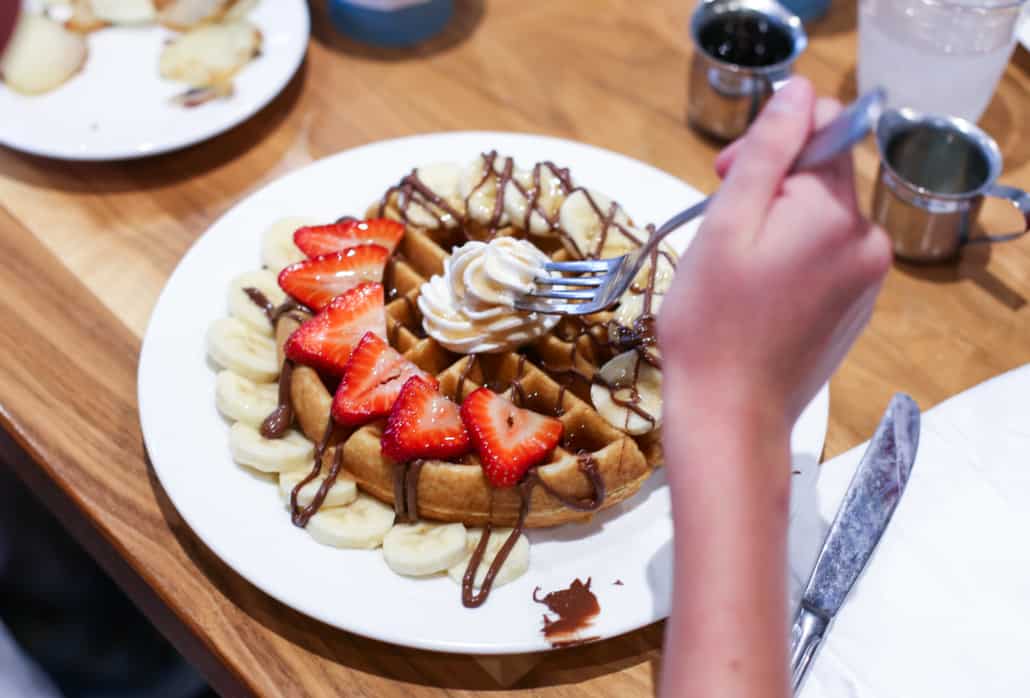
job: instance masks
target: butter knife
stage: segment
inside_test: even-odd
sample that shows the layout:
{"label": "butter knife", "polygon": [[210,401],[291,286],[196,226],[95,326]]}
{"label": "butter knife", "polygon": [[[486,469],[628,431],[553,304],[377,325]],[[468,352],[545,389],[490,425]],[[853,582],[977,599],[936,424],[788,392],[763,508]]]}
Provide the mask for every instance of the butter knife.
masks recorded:
{"label": "butter knife", "polygon": [[917,451],[920,427],[920,411],[911,397],[898,392],[892,399],[859,464],[825,540],[805,589],[792,627],[791,644],[792,687],[796,696],[816,650],[831,622],[866,565],[889,522],[908,481]]}

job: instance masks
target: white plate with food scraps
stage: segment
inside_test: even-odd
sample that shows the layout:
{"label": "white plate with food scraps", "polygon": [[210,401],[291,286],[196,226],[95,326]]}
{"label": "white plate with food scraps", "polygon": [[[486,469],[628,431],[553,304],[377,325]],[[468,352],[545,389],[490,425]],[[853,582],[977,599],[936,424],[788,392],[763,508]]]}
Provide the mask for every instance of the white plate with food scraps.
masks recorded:
{"label": "white plate with food scraps", "polygon": [[[291,215],[331,221],[343,215],[358,215],[415,166],[442,161],[468,161],[494,148],[526,167],[547,159],[570,169],[574,181],[613,196],[638,223],[662,220],[700,198],[701,194],[675,177],[631,158],[584,144],[544,137],[503,133],[469,132],[425,135],[370,144],[323,159],[274,182],[237,205],[212,226],[183,257],[158,300],[143,343],[138,376],[140,416],[147,449],[158,478],[180,514],[207,546],[246,579],[286,605],[338,628],[388,642],[425,649],[482,654],[530,652],[551,648],[540,629],[545,607],[532,601],[534,588],[551,591],[567,588],[574,579],[589,580],[602,610],[583,637],[608,638],[644,626],[669,615],[672,572],[670,503],[663,470],[657,471],[634,497],[596,516],[591,523],[530,530],[531,560],[528,571],[514,582],[493,590],[485,605],[471,610],[461,606],[461,588],[445,575],[426,579],[404,578],[389,570],[380,551],[339,550],[321,545],[292,523],[273,481],[252,474],[233,463],[228,446],[228,423],[214,407],[215,371],[207,358],[205,336],[211,323],[227,314],[226,298],[232,278],[260,266],[261,235],[271,223]],[[828,388],[824,388],[801,416],[792,436],[793,468],[813,474],[822,451],[828,418]],[[697,227],[692,225],[671,237],[674,248],[684,250]]]}
{"label": "white plate with food scraps", "polygon": [[[254,115],[282,91],[303,61],[308,42],[311,21],[305,0],[260,0],[244,17],[261,31],[261,51],[233,77],[233,94],[188,108],[173,101],[190,88],[185,83],[161,79],[158,62],[166,42],[179,34],[154,23],[141,26],[118,25],[100,29],[85,36],[88,49],[86,61],[75,75],[52,91],[34,95],[19,94],[0,81],[0,144],[33,154],[69,160],[103,161],[138,158],[186,147],[226,131]],[[38,11],[42,4],[38,0],[26,3],[27,12]],[[50,11],[60,19],[61,7]]]}

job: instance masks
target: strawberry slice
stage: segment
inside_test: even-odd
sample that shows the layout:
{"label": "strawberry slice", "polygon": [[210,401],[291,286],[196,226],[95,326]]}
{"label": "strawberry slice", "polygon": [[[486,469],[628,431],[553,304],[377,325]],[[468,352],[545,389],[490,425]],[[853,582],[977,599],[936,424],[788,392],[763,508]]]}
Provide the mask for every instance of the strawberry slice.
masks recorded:
{"label": "strawberry slice", "polygon": [[322,311],[299,326],[287,340],[284,350],[287,357],[297,362],[333,375],[342,375],[354,348],[365,334],[373,333],[386,337],[386,327],[383,285],[373,282],[368,282],[357,286],[332,300]]}
{"label": "strawberry slice", "polygon": [[404,384],[390,413],[381,442],[383,453],[395,461],[407,461],[419,458],[447,459],[465,454],[471,449],[469,435],[461,419],[459,406],[440,393],[436,387],[420,376],[413,376]]}
{"label": "strawberry slice", "polygon": [[560,420],[517,407],[508,400],[484,387],[474,391],[465,398],[461,406],[461,417],[479,454],[485,476],[493,486],[501,488],[516,485],[531,467],[543,461],[562,439],[563,425]]}
{"label": "strawberry slice", "polygon": [[388,219],[374,219],[363,221],[352,219],[325,225],[307,226],[297,229],[294,234],[294,243],[310,258],[360,245],[375,244],[386,248],[390,253],[394,251],[405,231],[404,226],[399,222]]}
{"label": "strawberry slice", "polygon": [[319,256],[290,265],[283,269],[278,278],[278,283],[283,290],[298,301],[317,311],[322,309],[335,297],[364,282],[380,282],[390,252],[385,248],[377,245],[364,245]]}
{"label": "strawberry slice", "polygon": [[402,388],[408,379],[419,375],[436,388],[438,383],[435,377],[424,372],[394,349],[379,335],[369,331],[362,338],[348,361],[332,404],[332,415],[337,422],[345,425],[356,426],[389,414]]}

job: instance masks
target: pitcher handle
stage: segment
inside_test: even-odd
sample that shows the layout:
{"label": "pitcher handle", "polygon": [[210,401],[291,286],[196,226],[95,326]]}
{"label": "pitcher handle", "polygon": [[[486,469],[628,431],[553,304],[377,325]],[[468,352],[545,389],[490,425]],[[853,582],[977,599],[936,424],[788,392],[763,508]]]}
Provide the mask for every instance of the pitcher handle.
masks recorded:
{"label": "pitcher handle", "polygon": [[998,235],[988,235],[980,236],[967,240],[967,244],[989,243],[1010,241],[1020,237],[1030,231],[1030,194],[1016,187],[998,184],[994,184],[984,193],[988,196],[1007,200],[1023,214],[1024,224],[1022,231]]}

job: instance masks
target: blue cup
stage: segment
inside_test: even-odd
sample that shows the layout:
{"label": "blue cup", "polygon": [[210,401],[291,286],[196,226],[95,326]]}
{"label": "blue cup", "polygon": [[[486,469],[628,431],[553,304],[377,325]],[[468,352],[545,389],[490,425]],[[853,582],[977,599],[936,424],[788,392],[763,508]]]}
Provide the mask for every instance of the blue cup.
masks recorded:
{"label": "blue cup", "polygon": [[421,42],[441,32],[453,14],[453,0],[328,0],[330,18],[337,30],[355,40],[376,45],[392,47],[405,47]]}

